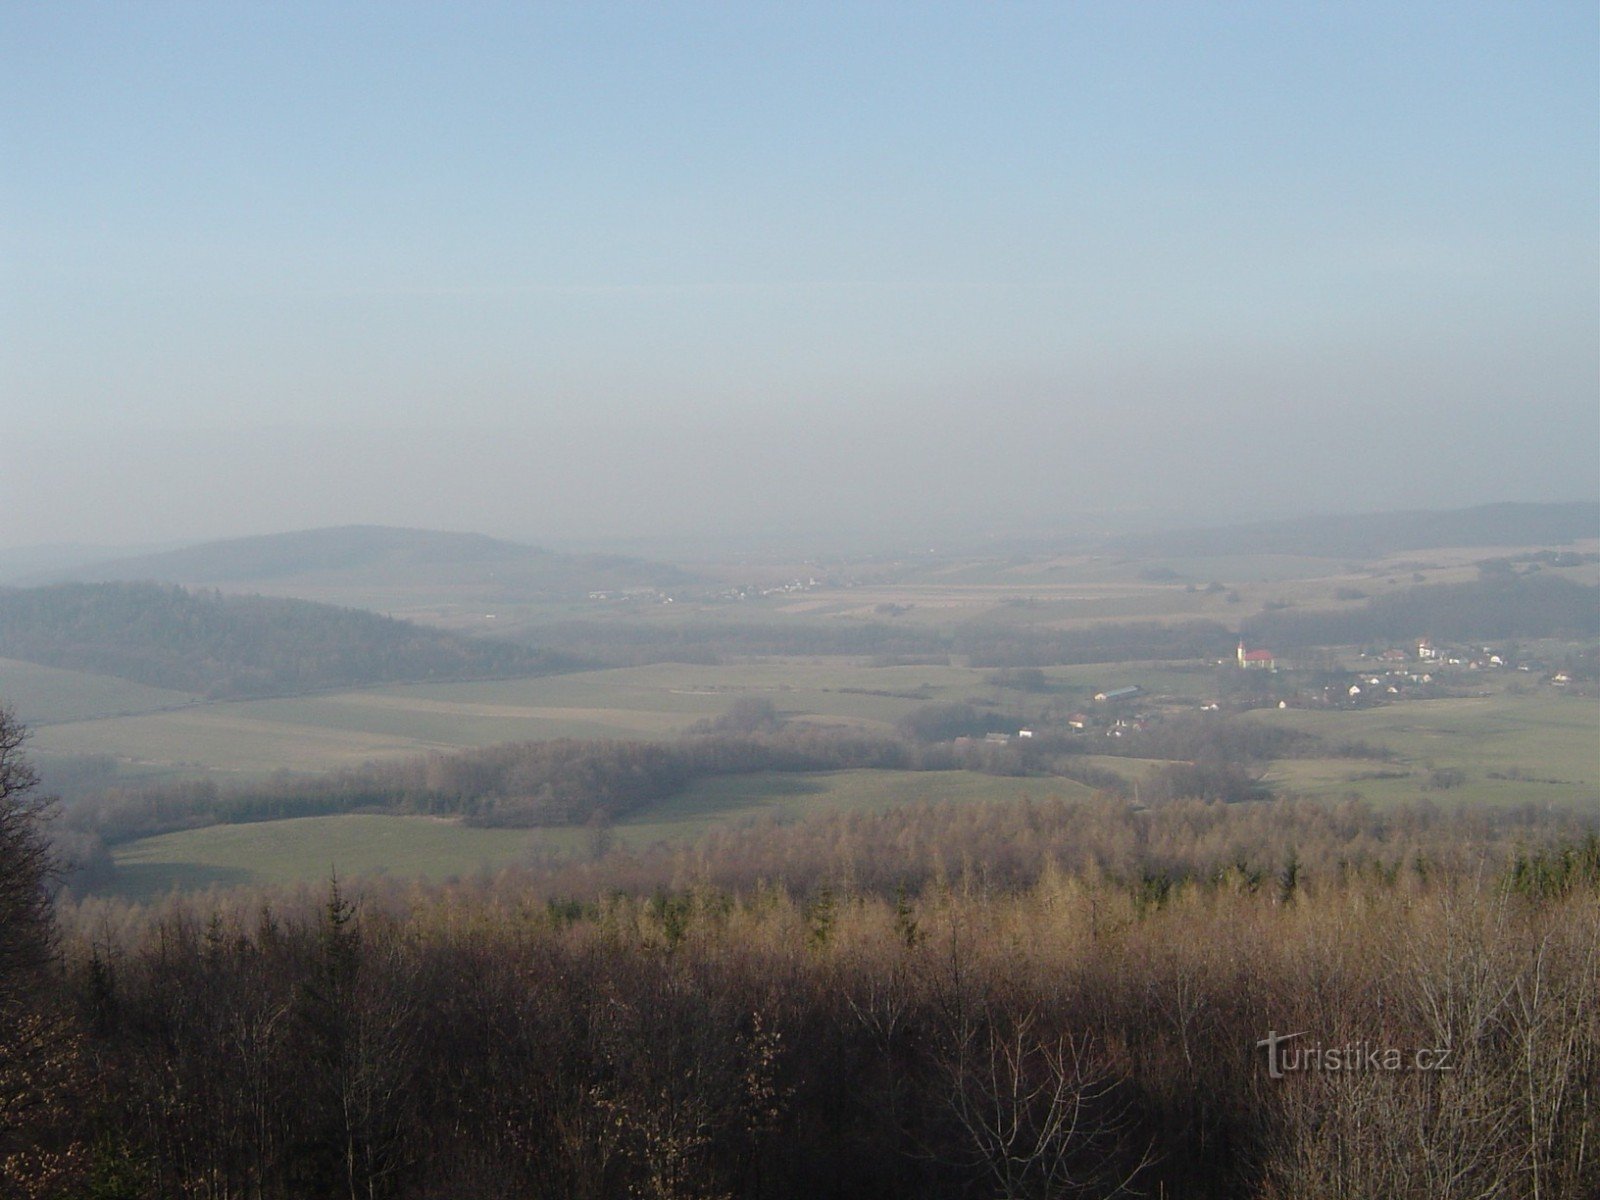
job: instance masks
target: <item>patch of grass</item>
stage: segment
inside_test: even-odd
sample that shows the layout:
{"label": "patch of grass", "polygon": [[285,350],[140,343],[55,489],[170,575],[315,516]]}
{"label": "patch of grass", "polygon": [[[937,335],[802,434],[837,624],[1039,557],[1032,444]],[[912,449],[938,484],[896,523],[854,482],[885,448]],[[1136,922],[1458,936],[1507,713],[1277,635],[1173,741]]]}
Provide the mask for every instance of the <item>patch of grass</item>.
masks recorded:
{"label": "patch of grass", "polygon": [[[1376,802],[1426,797],[1441,803],[1600,803],[1600,706],[1589,700],[1544,692],[1522,696],[1504,692],[1484,696],[1405,702],[1372,709],[1347,711],[1265,710],[1251,714],[1251,719],[1307,730],[1331,742],[1358,740],[1393,749],[1395,762],[1376,765],[1353,760],[1306,760],[1276,763],[1272,774],[1284,788],[1327,797],[1357,792]],[[1372,777],[1392,770],[1408,773],[1401,779]],[[1461,779],[1450,786],[1451,776],[1434,772],[1459,772]]]}
{"label": "patch of grass", "polygon": [[249,703],[198,706],[178,711],[40,727],[31,744],[41,755],[110,754],[125,769],[239,777],[268,774],[279,769],[320,770],[357,765],[375,758],[415,754],[431,748],[450,749],[449,744],[355,732],[317,722],[311,711],[304,720],[273,720],[252,714]]}
{"label": "patch of grass", "polygon": [[1375,804],[1384,805],[1415,802],[1426,799],[1443,806],[1470,805],[1503,806],[1530,804],[1580,808],[1600,805],[1600,787],[1587,783],[1556,779],[1552,776],[1530,779],[1493,778],[1485,772],[1460,768],[1434,768],[1389,764],[1376,766],[1345,759],[1305,759],[1276,761],[1268,773],[1268,782],[1278,791],[1332,800],[1355,794]]}
{"label": "patch of grass", "polygon": [[59,669],[17,660],[0,658],[0,700],[14,708],[19,719],[30,727],[169,709],[199,702],[199,697],[189,693],[149,686],[109,676]]}
{"label": "patch of grass", "polygon": [[983,672],[955,667],[872,668],[859,660],[775,659],[717,666],[666,664],[518,680],[396,686],[291,698],[198,705],[175,711],[76,721],[40,728],[33,743],[41,755],[108,754],[127,768],[173,770],[232,777],[263,775],[279,769],[328,770],[374,760],[512,741],[563,738],[666,739],[750,696],[770,699],[784,715],[815,717],[881,731],[924,702],[994,696]]}
{"label": "patch of grass", "polygon": [[1341,574],[1348,560],[1324,557],[1269,554],[1179,557],[1160,557],[1149,561],[1173,570],[1186,580],[1206,581],[1217,580],[1231,583],[1272,582],[1323,578]]}
{"label": "patch of grass", "polygon": [[543,831],[474,829],[434,818],[353,814],[238,825],[221,825],[138,840],[117,850],[114,857],[118,872],[117,892],[134,899],[149,899],[174,889],[185,890],[218,884],[281,883],[325,879],[335,872],[342,878],[381,874],[437,880],[507,865],[528,856],[544,839]]}

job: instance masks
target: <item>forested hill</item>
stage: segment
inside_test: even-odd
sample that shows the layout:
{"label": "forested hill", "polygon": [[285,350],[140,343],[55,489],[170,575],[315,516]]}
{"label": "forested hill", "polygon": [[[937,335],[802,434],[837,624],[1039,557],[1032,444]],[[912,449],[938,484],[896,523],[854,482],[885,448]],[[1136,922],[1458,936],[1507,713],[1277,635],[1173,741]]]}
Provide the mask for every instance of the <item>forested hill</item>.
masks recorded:
{"label": "forested hill", "polygon": [[1357,609],[1341,612],[1268,611],[1248,619],[1244,631],[1252,641],[1279,648],[1404,642],[1422,636],[1452,640],[1483,638],[1533,639],[1550,637],[1588,639],[1600,636],[1600,587],[1583,585],[1564,579],[1537,575],[1493,577],[1467,583],[1421,586],[1373,598]]}
{"label": "forested hill", "polygon": [[1600,537],[1600,503],[1584,501],[1567,503],[1501,503],[1456,510],[1396,512],[1318,516],[1236,526],[1129,535],[1115,539],[1108,547],[1127,554],[1203,556],[1261,553],[1367,559],[1402,551],[1449,547],[1565,545],[1577,540]]}
{"label": "forested hill", "polygon": [[670,565],[617,556],[565,554],[479,535],[375,526],[349,526],[224,540],[168,552],[104,561],[28,581],[40,583],[151,580],[192,585],[267,585],[275,592],[298,581],[328,587],[494,586],[521,595],[581,595],[591,590],[674,585],[688,580],[686,573]]}
{"label": "forested hill", "polygon": [[404,681],[443,680],[535,674],[572,666],[560,656],[508,643],[464,637],[367,612],[292,599],[225,595],[153,583],[67,584],[28,589],[0,589],[0,656],[118,677],[221,699],[255,697]]}

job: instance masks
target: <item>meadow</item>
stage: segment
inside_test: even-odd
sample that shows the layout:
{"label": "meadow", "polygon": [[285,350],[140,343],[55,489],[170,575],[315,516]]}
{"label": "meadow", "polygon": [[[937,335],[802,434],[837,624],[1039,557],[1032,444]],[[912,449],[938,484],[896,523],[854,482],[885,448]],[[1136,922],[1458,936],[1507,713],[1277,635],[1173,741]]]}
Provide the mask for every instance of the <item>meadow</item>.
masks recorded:
{"label": "meadow", "polygon": [[[715,665],[668,663],[514,680],[391,686],[269,700],[185,704],[179,708],[83,717],[36,726],[31,748],[44,764],[61,755],[110,755],[127,769],[241,779],[284,770],[330,770],[376,760],[514,741],[562,738],[667,739],[724,712],[739,698],[769,699],[783,716],[885,733],[915,708],[934,703],[983,702],[1023,717],[1037,717],[1048,708],[1087,706],[1095,691],[1138,684],[1147,692],[1198,697],[1207,686],[1205,676],[1152,663],[1048,668],[1046,693],[1024,692],[995,683],[993,672],[958,666],[873,666],[864,659],[833,658],[771,659]],[[31,694],[23,689],[17,706],[27,711]]]}
{"label": "meadow", "polygon": [[1258,710],[1250,718],[1266,724],[1305,730],[1332,742],[1362,741],[1391,750],[1395,758],[1388,762],[1308,758],[1275,762],[1269,778],[1279,789],[1325,798],[1357,794],[1378,804],[1429,798],[1440,804],[1550,805],[1600,807],[1600,708],[1593,699],[1545,688],[1531,693],[1500,689],[1473,696],[1411,701],[1362,710]]}
{"label": "meadow", "polygon": [[37,755],[109,754],[131,765],[162,764],[175,769],[237,777],[282,769],[327,770],[382,758],[481,746],[506,741],[562,738],[668,739],[697,722],[718,716],[739,697],[769,697],[784,713],[813,715],[884,728],[928,697],[964,698],[982,689],[981,674],[960,669],[918,668],[876,670],[834,660],[799,662],[784,660],[726,666],[664,664],[516,680],[397,686],[280,699],[200,705],[177,710],[65,722],[38,728],[32,747]]}
{"label": "meadow", "polygon": [[[29,752],[44,769],[78,760],[107,761],[119,782],[208,778],[223,786],[513,742],[557,739],[670,741],[752,699],[767,701],[784,721],[882,735],[927,705],[969,704],[1022,725],[1061,730],[1072,713],[1102,714],[1094,693],[1136,685],[1142,691],[1125,712],[1193,713],[1233,683],[1214,661],[1101,663],[1047,667],[1021,675],[967,665],[960,656],[736,655],[718,648],[718,662],[661,662],[514,679],[384,685],[270,699],[215,701],[107,677],[0,660],[0,693],[32,729]],[[922,559],[862,565],[857,576],[806,591],[758,591],[808,574],[807,564],[752,569],[755,590],[742,600],[712,590],[680,603],[489,598],[479,594],[372,597],[372,603],[461,631],[519,633],[540,645],[540,629],[619,630],[682,630],[685,644],[704,649],[708,631],[764,631],[879,627],[1045,631],[1114,622],[1207,620],[1230,626],[1271,606],[1336,609],[1397,588],[1476,577],[1481,552],[1440,550],[1365,563],[1282,555],[1134,559],[1103,555]],[[1424,800],[1450,808],[1519,805],[1600,809],[1600,709],[1593,700],[1551,688],[1539,674],[1504,674],[1472,681],[1480,694],[1397,702],[1365,709],[1259,708],[1247,719],[1316,734],[1329,746],[1362,742],[1389,752],[1384,759],[1332,755],[1280,759],[1261,768],[1274,791],[1338,801],[1354,795],[1384,807]],[[194,830],[112,847],[122,894],[149,897],[176,887],[318,879],[332,871],[441,879],[593,851],[593,830],[492,831],[421,818],[357,814]],[[873,811],[928,799],[954,802],[1088,794],[1080,784],[962,772],[837,771],[711,777],[620,822],[604,836],[625,848],[691,841],[720,824],[834,809]],[[1097,753],[1114,745],[1090,732],[1081,761],[1136,786],[1162,762]],[[1571,645],[1529,643],[1522,652],[1558,663]],[[707,588],[740,583],[745,568],[729,566],[722,578],[696,567]],[[1592,562],[1562,572],[1582,581],[1600,574]],[[1345,667],[1368,669],[1350,653]]]}
{"label": "meadow", "polygon": [[771,817],[787,822],[821,812],[879,812],[902,805],[925,803],[976,803],[1019,799],[1088,798],[1091,790],[1067,780],[992,777],[965,771],[922,772],[855,770],[798,774],[767,772],[705,780],[599,833],[587,828],[484,829],[434,817],[350,814],[209,827],[141,839],[115,851],[116,879],[103,893],[135,900],[151,900],[171,892],[222,886],[292,883],[383,876],[439,881],[591,855],[604,843],[638,850],[660,843],[690,843],[714,826]]}
{"label": "meadow", "polygon": [[34,730],[61,723],[89,722],[139,713],[163,711],[198,703],[201,698],[190,693],[154,687],[110,676],[55,668],[14,659],[0,658],[0,697],[14,708],[17,718]]}

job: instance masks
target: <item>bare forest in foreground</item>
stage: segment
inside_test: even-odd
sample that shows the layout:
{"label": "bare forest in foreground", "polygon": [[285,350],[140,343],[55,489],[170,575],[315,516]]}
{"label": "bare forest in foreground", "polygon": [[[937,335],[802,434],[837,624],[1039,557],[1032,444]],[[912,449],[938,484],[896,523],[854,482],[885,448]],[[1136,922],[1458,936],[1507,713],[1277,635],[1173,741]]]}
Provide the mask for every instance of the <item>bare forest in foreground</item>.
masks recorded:
{"label": "bare forest in foreground", "polygon": [[[542,876],[519,870],[442,887],[400,883],[201,894],[149,908],[90,898],[37,917],[33,957],[10,945],[0,1002],[0,1162],[9,1193],[32,1197],[773,1197],[990,1196],[1527,1197],[1595,1194],[1600,1109],[1600,842],[1579,821],[1543,813],[1173,800],[1136,811],[1111,800],[912,807],[727,831],[690,848],[615,853]],[[31,844],[17,825],[8,852]]]}

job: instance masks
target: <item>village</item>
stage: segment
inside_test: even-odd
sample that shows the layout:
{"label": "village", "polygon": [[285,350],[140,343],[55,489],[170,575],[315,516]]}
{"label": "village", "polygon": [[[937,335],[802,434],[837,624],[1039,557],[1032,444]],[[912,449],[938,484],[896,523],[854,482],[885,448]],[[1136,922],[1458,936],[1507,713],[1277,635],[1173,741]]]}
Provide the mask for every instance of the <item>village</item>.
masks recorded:
{"label": "village", "polygon": [[1287,660],[1272,650],[1240,641],[1234,658],[1213,661],[1215,691],[1204,698],[1154,691],[1137,684],[1120,684],[1093,691],[1089,703],[1057,721],[1047,718],[1017,731],[988,733],[982,740],[989,745],[1032,739],[1046,732],[1117,739],[1148,730],[1161,721],[1187,712],[1238,713],[1262,709],[1367,709],[1407,701],[1490,694],[1495,675],[1512,676],[1506,683],[1515,688],[1548,687],[1587,696],[1586,681],[1540,657],[1491,646],[1440,644],[1423,635],[1407,648],[1389,647],[1380,651],[1353,649],[1343,656],[1300,663]]}

